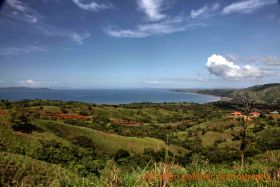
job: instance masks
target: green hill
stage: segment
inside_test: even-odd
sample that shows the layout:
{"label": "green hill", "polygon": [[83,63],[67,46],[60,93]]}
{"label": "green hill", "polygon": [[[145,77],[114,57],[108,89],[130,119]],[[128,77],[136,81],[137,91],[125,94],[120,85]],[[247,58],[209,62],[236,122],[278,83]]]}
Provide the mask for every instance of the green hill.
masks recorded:
{"label": "green hill", "polygon": [[12,186],[36,186],[40,184],[42,186],[61,186],[66,185],[67,187],[70,183],[72,185],[74,184],[79,185],[86,184],[86,180],[67,170],[55,164],[50,164],[46,162],[36,160],[26,156],[4,152],[0,152],[0,184],[8,184]]}
{"label": "green hill", "polygon": [[274,83],[272,84],[258,85],[247,88],[241,89],[217,89],[199,90],[195,90],[196,93],[206,94],[224,97],[228,97],[230,98],[234,97],[235,94],[245,92],[251,92],[255,94],[258,102],[260,103],[279,104],[280,102],[280,83]]}
{"label": "green hill", "polygon": [[120,149],[123,149],[128,151],[132,151],[138,153],[143,153],[145,148],[151,148],[158,151],[164,148],[176,154],[184,154],[188,151],[183,148],[178,146],[172,145],[167,146],[163,141],[156,139],[148,137],[138,138],[140,137],[127,137],[95,130],[84,127],[79,127],[57,122],[51,121],[41,121],[37,124],[41,124],[38,126],[40,127],[48,132],[52,133],[70,142],[79,137],[84,137],[88,138],[88,141],[91,141],[92,145],[99,151],[107,153],[113,153]]}
{"label": "green hill", "polygon": [[[102,153],[114,154],[117,150],[122,149],[132,152],[139,153],[143,153],[145,148],[151,148],[156,151],[158,151],[164,148],[176,154],[183,155],[188,151],[180,146],[172,145],[172,144],[168,146],[161,140],[156,139],[148,137],[138,138],[140,137],[127,137],[95,130],[84,127],[73,126],[59,122],[41,120],[36,123],[37,128],[38,126],[41,132],[34,132],[31,134],[27,134],[19,133],[15,132],[7,126],[0,123],[0,146],[2,146],[4,150],[7,150],[13,152],[21,152],[28,155],[32,154],[41,146],[39,141],[49,141],[53,140],[63,145],[63,146],[70,147],[76,144],[79,139],[84,138],[87,142],[87,147],[94,147],[98,151]],[[79,147],[80,151],[84,150],[83,146]]]}

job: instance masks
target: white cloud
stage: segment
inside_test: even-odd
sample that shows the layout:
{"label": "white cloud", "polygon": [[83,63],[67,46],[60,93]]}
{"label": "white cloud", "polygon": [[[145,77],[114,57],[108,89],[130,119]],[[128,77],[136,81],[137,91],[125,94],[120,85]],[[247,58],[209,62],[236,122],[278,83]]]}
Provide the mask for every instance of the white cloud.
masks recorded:
{"label": "white cloud", "polygon": [[223,78],[223,79],[230,80],[238,80],[246,78],[259,78],[263,76],[264,76],[265,72],[254,66],[248,65],[246,65],[242,67],[228,60],[222,56],[214,54],[212,56],[208,58],[208,61],[206,65],[210,73]]}
{"label": "white cloud", "polygon": [[156,80],[149,80],[144,82],[147,84],[159,84],[160,82]]}
{"label": "white cloud", "polygon": [[53,86],[59,84],[57,81],[36,81],[32,79],[26,79],[28,80],[23,80],[16,82],[17,84],[17,86],[35,87],[48,87]]}
{"label": "white cloud", "polygon": [[36,23],[41,19],[44,17],[34,9],[30,7],[25,3],[20,0],[7,0],[6,3],[5,10],[4,8],[5,14],[5,15],[13,19],[26,21],[27,22],[32,23]]}
{"label": "white cloud", "polygon": [[220,8],[220,4],[218,3],[216,3],[211,6],[209,6],[206,4],[202,7],[196,10],[192,10],[190,14],[190,17],[194,19],[198,17],[208,17],[212,15]]}
{"label": "white cloud", "polygon": [[95,11],[107,9],[111,9],[112,7],[111,5],[102,3],[98,3],[94,1],[93,1],[89,3],[84,3],[83,0],[73,0],[73,1],[79,8],[90,11]]}
{"label": "white cloud", "polygon": [[280,58],[272,56],[267,56],[266,58],[265,56],[262,60],[265,64],[269,65],[273,65],[278,66],[280,65]]}
{"label": "white cloud", "polygon": [[23,45],[25,46],[17,47],[12,47],[4,48],[0,48],[0,54],[3,55],[12,55],[27,54],[35,52],[43,52],[47,50],[45,47],[34,45]]}
{"label": "white cloud", "polygon": [[82,32],[78,32],[80,33],[74,31],[68,30],[58,27],[52,25],[44,24],[40,24],[42,25],[35,27],[39,30],[42,31],[45,35],[49,36],[60,37],[68,39],[79,44],[83,44],[83,41],[91,36],[91,34],[90,33],[86,31]]}
{"label": "white cloud", "polygon": [[[207,26],[206,24],[200,23],[195,22],[188,17],[182,16],[169,16],[162,13],[163,8],[162,8],[164,1],[162,0],[138,0],[139,8],[144,11],[148,18],[144,23],[138,24],[133,28],[125,29],[117,27],[118,26],[111,25],[103,29],[105,33],[111,36],[119,38],[143,38],[155,35],[162,35],[191,30]],[[219,8],[219,4],[215,4],[208,8],[212,10],[216,9],[215,10]]]}
{"label": "white cloud", "polygon": [[166,17],[167,16],[161,13],[162,9],[163,0],[138,0],[138,4],[140,9],[144,11],[150,21],[157,21],[162,19]]}
{"label": "white cloud", "polygon": [[[23,21],[34,24],[33,28],[38,30],[44,34],[48,36],[59,37],[68,39],[79,44],[82,44],[84,40],[90,37],[90,33],[86,32],[78,32],[69,30],[52,25],[45,23],[44,17],[23,0],[7,0],[3,10],[3,15],[10,20],[18,20]],[[25,49],[20,47],[15,47],[8,49],[1,49],[0,54],[13,54],[18,53],[18,54],[22,53],[26,54],[35,51],[43,51],[45,50],[41,47],[27,46]],[[94,9],[94,7],[98,8],[105,8],[105,4],[97,4],[94,6],[94,2],[87,4],[83,4],[79,1],[85,8]]]}
{"label": "white cloud", "polygon": [[149,23],[137,25],[137,27],[136,28],[132,30],[128,29],[120,29],[112,27],[107,27],[109,28],[104,29],[105,33],[106,33],[111,36],[121,38],[142,38],[158,34],[168,34],[178,32],[195,29],[200,27],[204,27],[205,25],[206,24],[194,23],[185,23],[185,22],[184,18],[178,17],[176,18],[170,19],[163,21],[155,23]]}
{"label": "white cloud", "polygon": [[26,80],[22,80],[18,83],[21,83],[19,84],[23,86],[36,87],[41,85],[41,83],[37,81],[31,80],[33,79],[30,79]]}
{"label": "white cloud", "polygon": [[72,39],[72,41],[76,42],[80,44],[83,44],[83,40],[84,40],[91,36],[91,34],[87,32],[83,32],[85,33],[78,33],[80,34],[76,33],[73,33],[68,36]]}
{"label": "white cloud", "polygon": [[117,29],[112,27],[108,27],[104,29],[104,32],[111,36],[119,38],[143,38],[149,36],[149,34],[147,33],[142,32],[138,30],[129,30]]}
{"label": "white cloud", "polygon": [[192,10],[191,13],[191,18],[193,18],[193,19],[197,17],[206,13],[208,9],[207,6],[208,5],[204,5],[203,7],[196,10]]}
{"label": "white cloud", "polygon": [[237,2],[236,2],[229,5],[223,8],[225,9],[222,10],[222,14],[242,13],[250,13],[256,10],[265,6],[266,6],[278,3],[277,2],[277,0],[245,0]]}

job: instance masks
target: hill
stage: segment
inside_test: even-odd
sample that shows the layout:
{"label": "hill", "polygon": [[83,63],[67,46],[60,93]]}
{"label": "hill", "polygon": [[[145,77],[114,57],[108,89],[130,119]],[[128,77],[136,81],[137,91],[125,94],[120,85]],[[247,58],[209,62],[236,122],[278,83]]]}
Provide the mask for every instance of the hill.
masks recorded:
{"label": "hill", "polygon": [[34,159],[27,156],[20,155],[6,152],[0,152],[0,180],[1,184],[8,184],[12,186],[35,186],[39,184],[43,186],[59,186],[63,184],[67,185],[80,184],[80,186],[83,182],[83,178],[78,176],[71,172],[63,168],[58,165],[52,164]]}
{"label": "hill", "polygon": [[208,89],[190,90],[178,89],[174,91],[180,91],[193,92],[201,94],[204,94],[218,96],[222,97],[233,98],[235,94],[241,93],[244,92],[251,92],[255,94],[258,103],[262,103],[263,104],[267,103],[272,104],[279,104],[280,102],[280,83],[274,83],[272,84],[258,85],[242,89]]}
{"label": "hill", "polygon": [[173,145],[167,146],[163,141],[156,139],[148,137],[138,138],[140,137],[127,137],[105,132],[99,131],[92,129],[84,127],[78,127],[67,124],[50,121],[40,121],[38,126],[45,130],[58,136],[70,142],[81,137],[86,137],[89,144],[92,143],[97,150],[106,153],[110,153],[112,154],[116,152],[120,149],[131,151],[138,153],[143,153],[145,148],[151,148],[158,151],[164,148],[167,149],[176,154],[180,154],[184,155],[187,151],[187,150],[181,147]]}

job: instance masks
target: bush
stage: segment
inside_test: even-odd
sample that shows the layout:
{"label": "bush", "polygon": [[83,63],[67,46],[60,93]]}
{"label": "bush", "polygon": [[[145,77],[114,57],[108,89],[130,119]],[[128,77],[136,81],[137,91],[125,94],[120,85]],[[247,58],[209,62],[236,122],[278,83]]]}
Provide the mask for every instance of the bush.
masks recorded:
{"label": "bush", "polygon": [[278,128],[270,128],[272,129],[267,129],[262,131],[258,133],[257,134],[257,146],[258,146],[260,150],[266,151],[267,150],[280,149],[280,143],[279,145],[280,139],[280,129]]}
{"label": "bush", "polygon": [[85,136],[77,136],[73,138],[72,142],[77,145],[88,148],[95,149],[95,146],[91,139]]}
{"label": "bush", "polygon": [[26,133],[31,132],[34,128],[31,123],[32,119],[32,112],[25,109],[24,109],[17,108],[13,110],[10,115],[9,120],[12,126],[13,130],[17,131],[26,132]]}
{"label": "bush", "polygon": [[130,156],[130,154],[128,151],[121,149],[120,149],[115,153],[114,158],[114,160],[119,164],[123,163],[124,162],[126,161],[124,160]]}
{"label": "bush", "polygon": [[37,159],[45,161],[50,163],[59,164],[64,164],[64,165],[73,160],[78,159],[75,156],[75,152],[68,147],[64,146],[60,143],[55,141],[56,140],[46,141],[41,141],[43,140],[40,141],[41,147],[36,150],[35,153],[34,157]]}
{"label": "bush", "polygon": [[89,116],[90,114],[90,112],[83,110],[84,111],[80,111],[79,114],[85,116]]}
{"label": "bush", "polygon": [[111,122],[110,118],[108,117],[107,113],[104,112],[94,111],[92,121],[94,124],[104,125]]}
{"label": "bush", "polygon": [[65,108],[61,107],[60,109],[63,114],[69,113],[67,112],[69,111]]}

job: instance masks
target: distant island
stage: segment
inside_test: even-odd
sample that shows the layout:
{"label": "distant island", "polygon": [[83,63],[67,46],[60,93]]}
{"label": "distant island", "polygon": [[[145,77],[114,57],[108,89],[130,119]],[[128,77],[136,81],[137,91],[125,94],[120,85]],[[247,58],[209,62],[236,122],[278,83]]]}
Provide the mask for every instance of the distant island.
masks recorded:
{"label": "distant island", "polygon": [[39,88],[25,87],[0,87],[0,91],[7,90],[11,91],[12,90],[20,91],[31,90],[52,90],[49,88]]}

